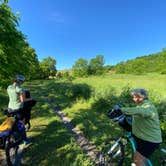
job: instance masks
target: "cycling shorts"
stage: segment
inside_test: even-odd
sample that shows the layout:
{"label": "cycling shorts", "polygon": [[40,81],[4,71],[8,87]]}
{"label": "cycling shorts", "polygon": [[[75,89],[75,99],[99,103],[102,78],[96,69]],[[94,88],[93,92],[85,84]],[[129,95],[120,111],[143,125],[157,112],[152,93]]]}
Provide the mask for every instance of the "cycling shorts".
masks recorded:
{"label": "cycling shorts", "polygon": [[158,148],[159,148],[160,143],[155,143],[143,140],[135,136],[134,137],[136,144],[136,151],[137,151],[142,155],[147,158],[149,158],[152,153]]}

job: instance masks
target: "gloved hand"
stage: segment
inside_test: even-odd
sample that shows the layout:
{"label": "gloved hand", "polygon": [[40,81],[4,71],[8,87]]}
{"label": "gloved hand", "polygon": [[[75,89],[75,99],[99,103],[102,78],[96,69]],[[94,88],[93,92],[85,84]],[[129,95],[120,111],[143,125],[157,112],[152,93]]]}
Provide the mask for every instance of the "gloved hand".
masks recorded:
{"label": "gloved hand", "polygon": [[110,110],[108,111],[107,115],[110,119],[115,120],[115,119],[123,114],[121,110],[121,109],[120,105],[114,105],[114,107]]}
{"label": "gloved hand", "polygon": [[121,110],[121,109],[120,105],[116,104],[118,105],[114,105],[113,110],[117,111],[120,110]]}

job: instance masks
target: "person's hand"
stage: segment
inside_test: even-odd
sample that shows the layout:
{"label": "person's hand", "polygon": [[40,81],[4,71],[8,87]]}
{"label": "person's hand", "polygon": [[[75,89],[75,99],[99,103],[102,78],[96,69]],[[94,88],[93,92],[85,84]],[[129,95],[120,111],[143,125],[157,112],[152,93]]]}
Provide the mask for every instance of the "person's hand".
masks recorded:
{"label": "person's hand", "polygon": [[117,120],[117,118],[123,114],[121,110],[121,109],[120,105],[114,105],[112,109],[108,111],[107,116],[111,119],[115,121]]}
{"label": "person's hand", "polygon": [[113,110],[118,111],[116,110],[121,110],[121,109],[120,105],[116,104],[118,105],[114,105]]}

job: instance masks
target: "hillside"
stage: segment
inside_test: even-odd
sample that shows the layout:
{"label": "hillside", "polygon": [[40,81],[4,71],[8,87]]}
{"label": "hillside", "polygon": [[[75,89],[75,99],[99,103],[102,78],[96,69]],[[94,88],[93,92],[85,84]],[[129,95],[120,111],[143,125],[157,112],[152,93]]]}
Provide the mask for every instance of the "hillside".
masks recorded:
{"label": "hillside", "polygon": [[135,74],[139,74],[148,73],[154,72],[162,74],[166,74],[166,51],[164,50],[158,53],[152,54],[145,56],[134,58],[136,59],[129,60],[125,62],[121,62],[114,66],[112,70],[113,70],[117,73]]}

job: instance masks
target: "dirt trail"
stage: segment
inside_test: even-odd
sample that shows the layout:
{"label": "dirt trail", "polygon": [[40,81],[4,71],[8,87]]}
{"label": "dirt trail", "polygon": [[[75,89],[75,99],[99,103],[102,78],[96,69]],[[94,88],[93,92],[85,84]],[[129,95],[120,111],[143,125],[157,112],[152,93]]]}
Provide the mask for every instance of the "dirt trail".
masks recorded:
{"label": "dirt trail", "polygon": [[57,115],[60,117],[64,124],[72,134],[77,144],[82,148],[84,153],[88,156],[89,156],[92,161],[97,165],[98,165],[99,161],[98,157],[99,155],[99,151],[96,147],[95,145],[90,144],[89,140],[85,137],[82,131],[81,131],[77,128],[71,123],[69,118],[53,103],[51,101],[49,98],[46,98],[47,101],[51,106]]}

